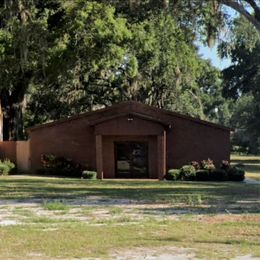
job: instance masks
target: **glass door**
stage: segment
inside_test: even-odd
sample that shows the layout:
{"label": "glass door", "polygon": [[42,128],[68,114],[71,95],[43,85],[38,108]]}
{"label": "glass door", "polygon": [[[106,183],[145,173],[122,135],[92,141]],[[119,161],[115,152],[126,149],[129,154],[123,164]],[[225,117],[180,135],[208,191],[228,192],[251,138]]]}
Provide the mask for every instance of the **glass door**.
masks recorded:
{"label": "glass door", "polygon": [[117,142],[114,144],[115,148],[115,158],[116,178],[149,178],[148,171],[148,144],[145,142]]}

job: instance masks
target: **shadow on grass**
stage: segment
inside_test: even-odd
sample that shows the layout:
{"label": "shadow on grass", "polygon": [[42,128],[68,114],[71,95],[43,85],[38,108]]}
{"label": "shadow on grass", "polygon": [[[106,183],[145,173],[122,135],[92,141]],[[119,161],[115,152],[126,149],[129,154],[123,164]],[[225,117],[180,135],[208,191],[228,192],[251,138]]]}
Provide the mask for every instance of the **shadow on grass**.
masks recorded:
{"label": "shadow on grass", "polygon": [[[174,211],[181,215],[181,208],[176,208],[178,203],[188,203],[187,210],[191,212],[222,212],[231,206],[235,209],[241,209],[241,211],[253,212],[255,213],[260,212],[259,207],[260,190],[258,185],[245,185],[244,183],[222,182],[174,182],[160,181],[156,182],[134,181],[112,181],[100,180],[94,181],[75,179],[35,178],[26,177],[22,179],[9,177],[0,180],[0,200],[14,200],[24,202],[31,200],[57,199],[64,200],[83,200],[87,202],[96,196],[96,203],[112,205],[117,205],[118,202],[112,200],[127,200],[125,201],[119,201],[119,204],[128,204],[130,203],[139,204],[167,203],[176,206],[171,210],[165,210],[163,214],[173,214]],[[203,205],[208,205],[208,208],[202,208],[195,206],[198,199],[201,199]],[[161,215],[162,209],[150,210],[151,213],[156,214],[157,210]],[[245,201],[245,203],[238,203],[238,201]],[[145,211],[149,214],[149,208]]]}
{"label": "shadow on grass", "polygon": [[247,172],[255,173],[259,173],[260,175],[260,159],[250,159],[246,157],[240,157],[242,158],[232,160],[232,164],[243,164],[246,171]]}
{"label": "shadow on grass", "polygon": [[237,244],[241,245],[240,244],[252,246],[256,246],[260,245],[260,243],[255,241],[238,240],[232,240],[234,239],[221,241],[217,240],[208,240],[204,239],[206,240],[197,240],[193,241],[196,243],[200,243],[215,244],[220,244],[233,245]]}

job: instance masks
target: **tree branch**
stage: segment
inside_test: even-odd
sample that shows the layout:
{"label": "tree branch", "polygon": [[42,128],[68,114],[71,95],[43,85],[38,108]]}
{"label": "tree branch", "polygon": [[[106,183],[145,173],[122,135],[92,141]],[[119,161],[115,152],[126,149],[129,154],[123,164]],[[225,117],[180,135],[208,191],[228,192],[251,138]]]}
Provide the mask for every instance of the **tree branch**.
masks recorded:
{"label": "tree branch", "polygon": [[254,0],[243,0],[246,2],[250,5],[251,5],[251,6],[255,11],[256,12],[260,10],[260,8]]}
{"label": "tree branch", "polygon": [[[241,14],[242,15],[251,23],[253,24],[258,31],[260,31],[260,22],[255,16],[251,14],[245,9],[243,5],[239,4],[239,3],[232,0],[220,0],[221,3],[229,7],[230,7]],[[249,0],[248,0],[248,2],[254,2]]]}

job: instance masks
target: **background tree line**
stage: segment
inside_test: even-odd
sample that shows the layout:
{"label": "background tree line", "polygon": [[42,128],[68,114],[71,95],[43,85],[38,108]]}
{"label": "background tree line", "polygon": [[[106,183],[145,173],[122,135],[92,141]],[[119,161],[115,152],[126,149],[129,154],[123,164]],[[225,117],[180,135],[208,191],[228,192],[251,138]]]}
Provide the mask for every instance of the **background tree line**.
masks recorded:
{"label": "background tree line", "polygon": [[[0,0],[0,113],[3,119],[2,133],[4,140],[14,140],[26,138],[25,128],[34,124],[41,123],[126,100],[136,100],[151,105],[165,108],[234,127],[234,144],[251,153],[259,153],[260,141],[260,104],[259,83],[260,79],[259,34],[260,12],[258,0],[236,1],[212,0],[208,1],[190,0],[183,1],[173,0],[147,0],[143,1],[133,0],[103,0],[97,1],[77,0],[73,1],[69,0]],[[196,44],[199,41],[211,46],[217,41],[219,45],[219,52],[222,57],[231,57],[232,64],[222,72],[200,57]],[[235,19],[230,19],[225,6],[231,7],[241,15]],[[219,39],[224,30],[228,30],[229,34],[225,41]]]}

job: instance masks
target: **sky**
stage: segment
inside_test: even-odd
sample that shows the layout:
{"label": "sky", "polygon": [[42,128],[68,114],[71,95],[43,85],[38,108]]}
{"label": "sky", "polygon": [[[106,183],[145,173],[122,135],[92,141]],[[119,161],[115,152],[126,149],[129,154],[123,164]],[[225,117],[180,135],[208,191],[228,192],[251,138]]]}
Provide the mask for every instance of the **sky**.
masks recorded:
{"label": "sky", "polygon": [[209,46],[203,46],[203,44],[199,44],[199,54],[200,54],[202,58],[210,60],[212,65],[222,70],[223,69],[229,66],[231,63],[230,59],[220,59],[217,53],[217,44],[212,48],[207,47]]}

